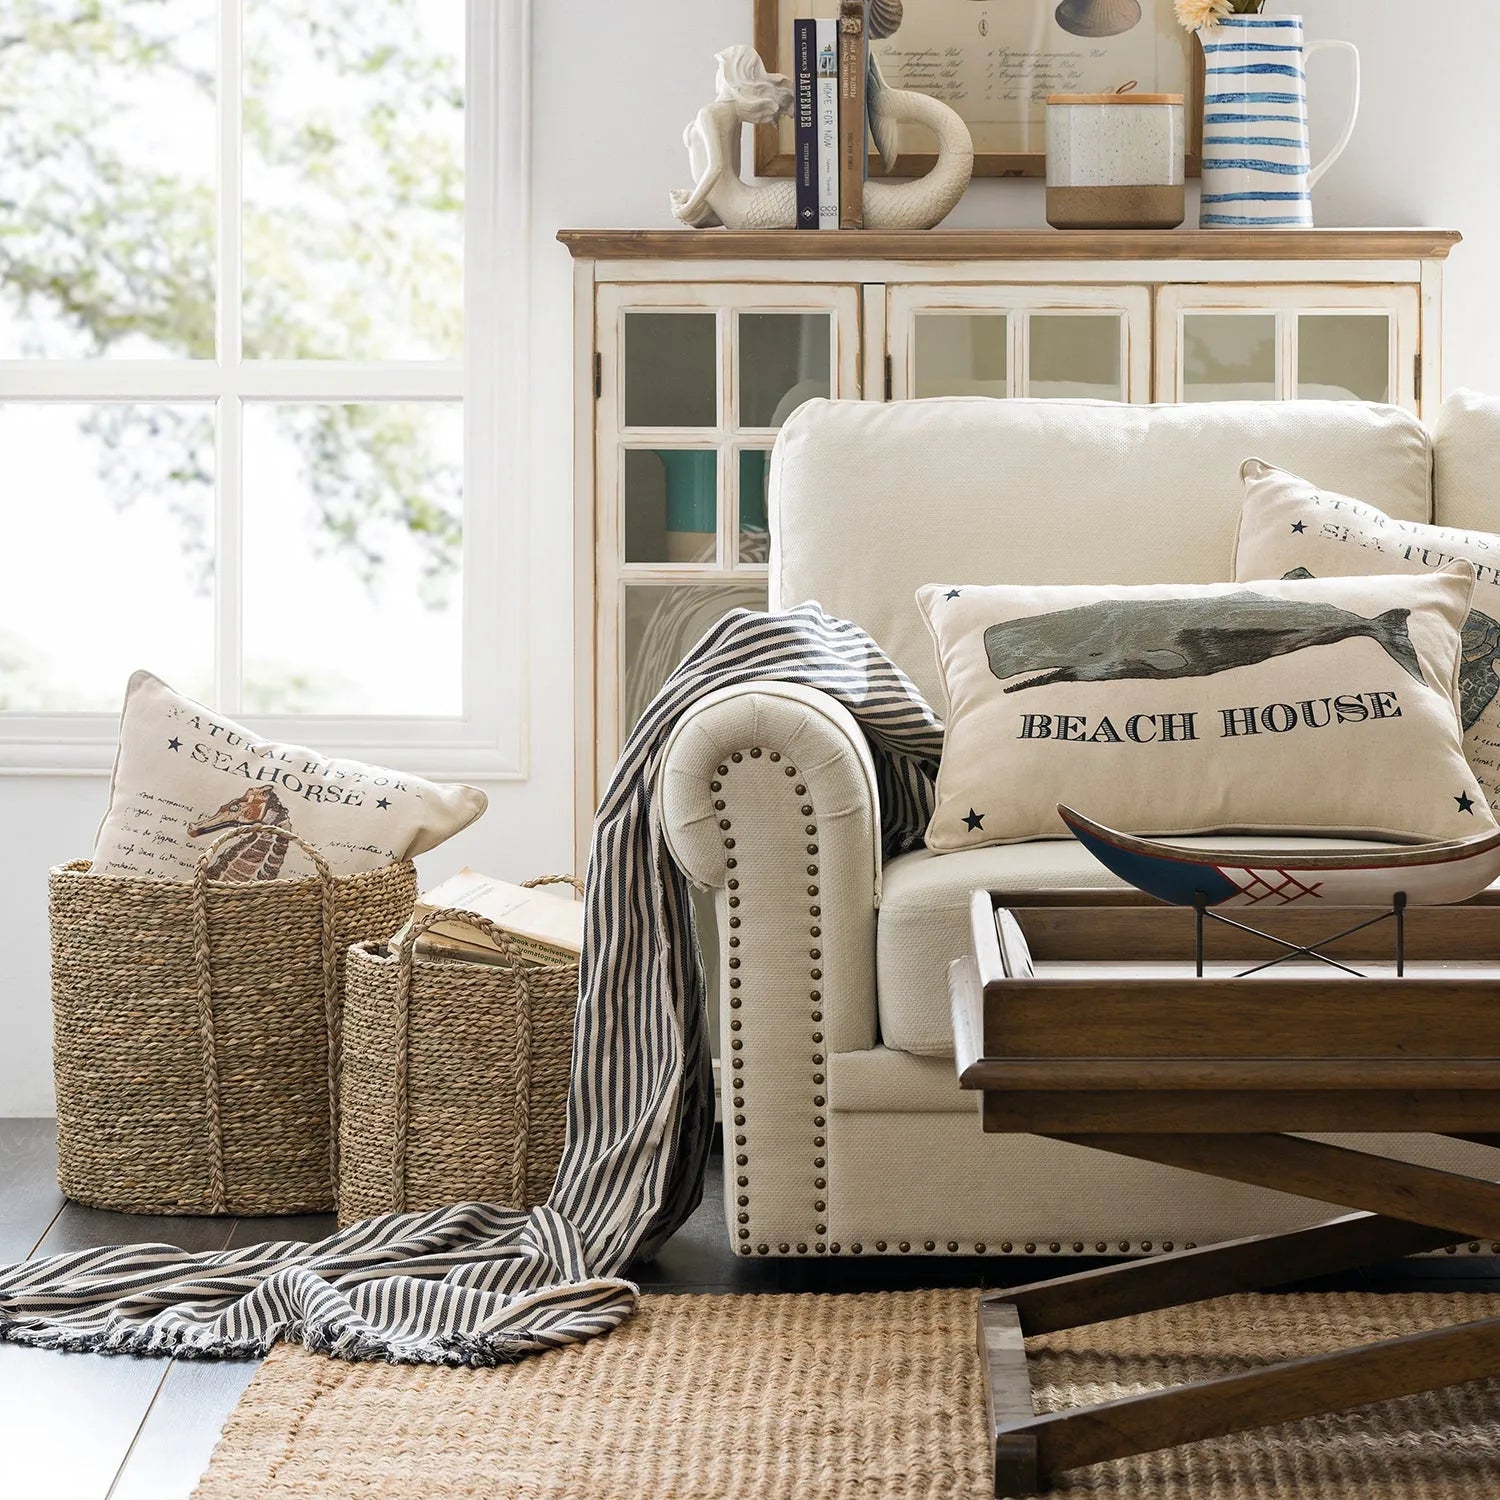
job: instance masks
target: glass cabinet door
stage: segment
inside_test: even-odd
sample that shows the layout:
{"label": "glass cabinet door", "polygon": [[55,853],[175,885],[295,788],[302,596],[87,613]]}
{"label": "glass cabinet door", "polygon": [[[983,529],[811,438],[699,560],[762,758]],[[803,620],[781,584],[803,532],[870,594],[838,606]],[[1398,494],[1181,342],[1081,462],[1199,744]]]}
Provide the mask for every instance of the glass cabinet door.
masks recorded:
{"label": "glass cabinet door", "polygon": [[1150,397],[1150,293],[1145,287],[899,286],[889,288],[887,313],[892,399],[957,396],[1068,398],[1145,401]]}
{"label": "glass cabinet door", "polygon": [[1418,293],[1414,287],[1385,285],[1367,288],[1311,286],[1257,287],[1164,286],[1159,293],[1157,327],[1157,400],[1191,402],[1226,400],[1338,400],[1392,403],[1416,412],[1419,394],[1416,376],[1419,323]]}
{"label": "glass cabinet door", "polygon": [[731,608],[766,608],[769,543],[767,500],[770,452],[782,423],[808,398],[858,396],[858,291],[855,287],[719,285],[609,284],[596,297],[595,596],[593,601],[595,782],[599,791],[629,731],[669,673],[712,624]]}

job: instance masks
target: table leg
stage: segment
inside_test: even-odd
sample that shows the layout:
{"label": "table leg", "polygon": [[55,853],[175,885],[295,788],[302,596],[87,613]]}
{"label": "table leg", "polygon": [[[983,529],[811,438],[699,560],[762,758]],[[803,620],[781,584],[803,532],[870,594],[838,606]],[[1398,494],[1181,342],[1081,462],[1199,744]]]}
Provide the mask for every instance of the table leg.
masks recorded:
{"label": "table leg", "polygon": [[[1037,1481],[1043,1487],[1064,1470],[1322,1413],[1342,1411],[1380,1401],[1491,1376],[1500,1371],[1500,1317],[1319,1356],[1295,1360],[1180,1387],[1032,1418],[1004,1431],[1007,1439],[1034,1438],[1037,1444]],[[997,1484],[996,1495],[1036,1492],[1003,1490]]]}

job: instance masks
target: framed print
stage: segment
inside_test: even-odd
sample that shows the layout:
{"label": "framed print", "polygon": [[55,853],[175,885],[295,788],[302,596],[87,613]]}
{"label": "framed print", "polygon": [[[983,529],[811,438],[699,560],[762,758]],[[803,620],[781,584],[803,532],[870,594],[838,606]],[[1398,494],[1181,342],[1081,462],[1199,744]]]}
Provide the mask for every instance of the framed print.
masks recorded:
{"label": "framed print", "polygon": [[[976,176],[1042,176],[1045,172],[1045,99],[1053,93],[1111,93],[1128,86],[1141,93],[1183,93],[1187,104],[1189,125],[1188,173],[1199,174],[1203,53],[1195,37],[1176,21],[1172,0],[906,0],[898,30],[871,45],[887,83],[942,99],[964,118],[974,138]],[[839,0],[754,0],[754,45],[770,72],[791,73],[793,21],[836,15]],[[786,118],[755,129],[755,168],[760,175],[791,175],[794,122]],[[933,161],[931,140],[919,126],[905,125],[894,176],[915,176],[928,171]],[[871,174],[880,175],[879,158],[871,154]]]}

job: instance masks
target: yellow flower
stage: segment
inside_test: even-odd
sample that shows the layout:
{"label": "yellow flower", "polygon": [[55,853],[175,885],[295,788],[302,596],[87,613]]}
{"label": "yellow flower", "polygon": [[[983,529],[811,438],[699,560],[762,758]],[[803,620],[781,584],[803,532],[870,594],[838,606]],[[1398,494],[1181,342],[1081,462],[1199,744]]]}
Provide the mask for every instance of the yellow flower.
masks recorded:
{"label": "yellow flower", "polygon": [[1174,0],[1177,19],[1183,27],[1191,31],[1216,26],[1221,18],[1232,13],[1234,9],[1233,0]]}

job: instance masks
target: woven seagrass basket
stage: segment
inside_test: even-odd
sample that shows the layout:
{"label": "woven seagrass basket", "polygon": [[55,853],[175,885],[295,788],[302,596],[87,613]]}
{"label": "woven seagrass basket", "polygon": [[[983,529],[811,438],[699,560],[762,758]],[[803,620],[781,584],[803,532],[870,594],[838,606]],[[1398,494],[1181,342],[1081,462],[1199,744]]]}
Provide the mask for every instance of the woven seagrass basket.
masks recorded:
{"label": "woven seagrass basket", "polygon": [[304,879],[231,884],[207,879],[208,860],[243,828],[228,831],[204,851],[191,882],[94,876],[84,860],[50,870],[49,884],[59,1184],[68,1197],[95,1207],[140,1214],[281,1214],[328,1211],[334,1204],[341,989],[345,949],[352,943],[392,934],[411,915],[417,878],[409,860],[352,876],[334,876],[318,851],[284,830],[312,858],[317,875]]}
{"label": "woven seagrass basket", "polygon": [[[529,964],[499,928],[471,913],[445,908],[415,922],[396,947],[367,942],[350,951],[346,976],[338,1211],[343,1224],[386,1212],[427,1209],[465,1201],[484,1201],[526,1209],[548,1198],[563,1149],[579,971],[577,964]],[[418,937],[439,923],[463,922],[485,933],[504,955],[501,963],[440,959],[413,951]],[[527,886],[568,883],[583,891],[574,877],[550,876],[526,882]]]}

